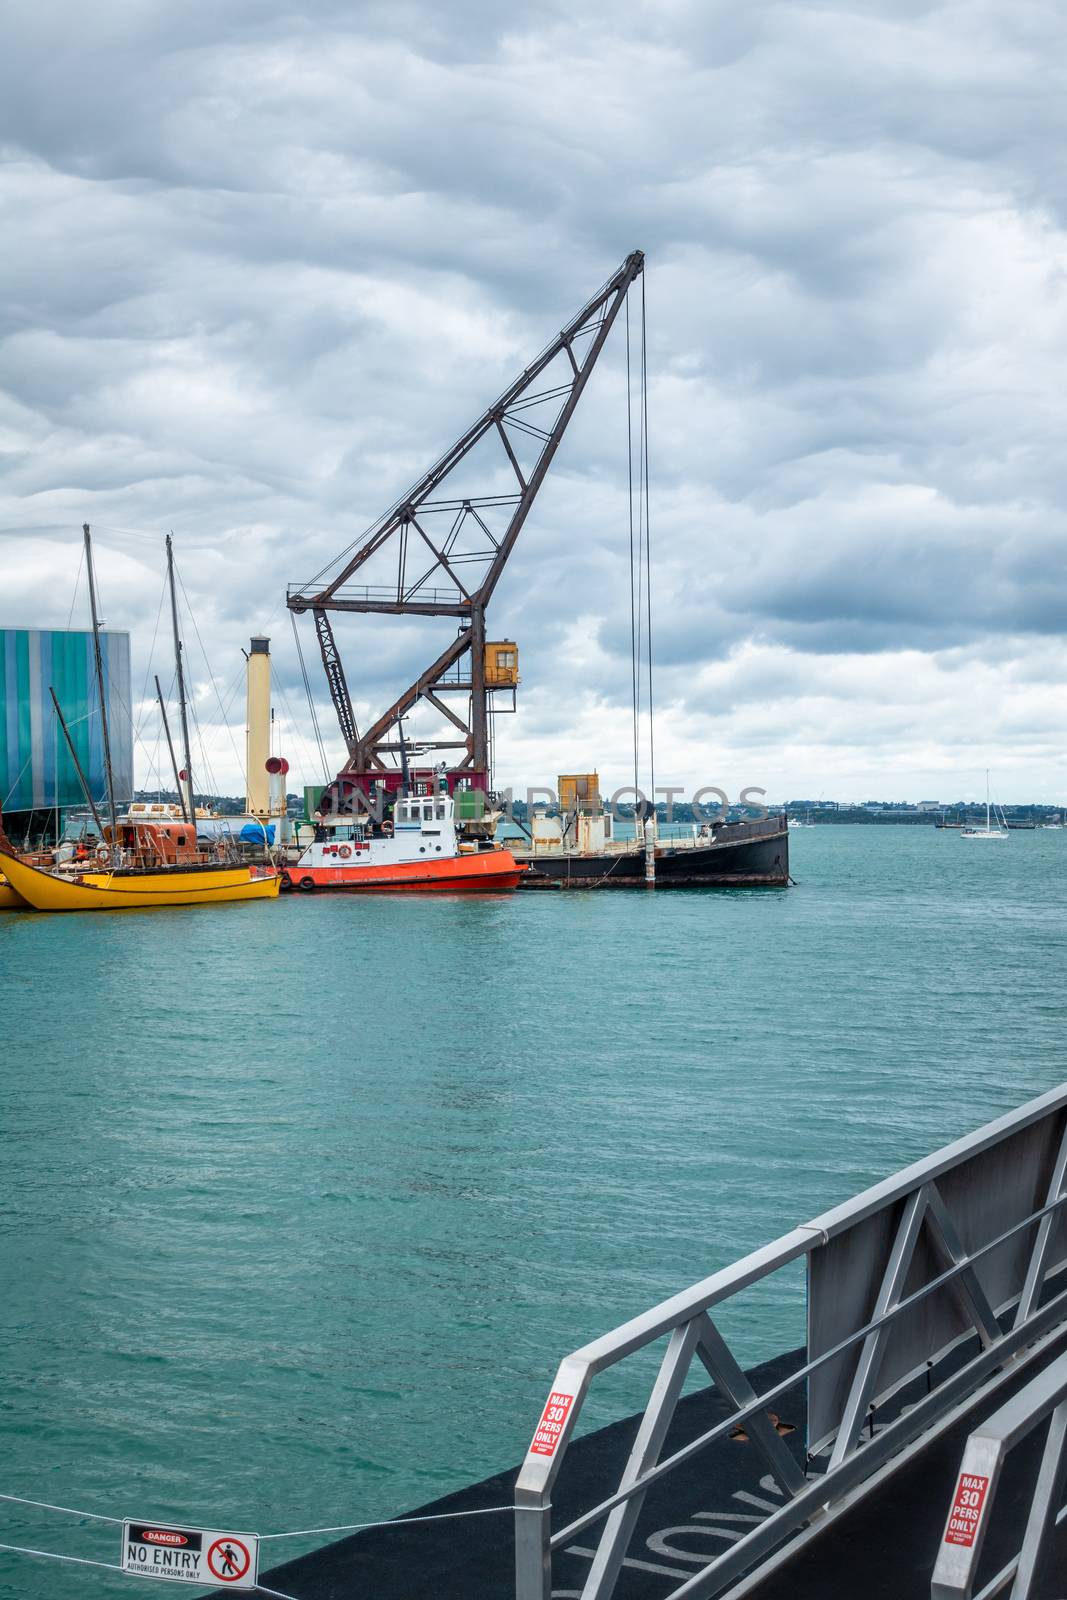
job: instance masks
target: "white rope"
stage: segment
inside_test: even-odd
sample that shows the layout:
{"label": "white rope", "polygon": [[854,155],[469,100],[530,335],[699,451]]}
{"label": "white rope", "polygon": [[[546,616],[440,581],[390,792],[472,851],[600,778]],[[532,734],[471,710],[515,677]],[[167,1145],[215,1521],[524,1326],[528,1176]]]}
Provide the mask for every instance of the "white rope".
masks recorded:
{"label": "white rope", "polygon": [[505,1506],[429,1515],[418,1517],[398,1518],[355,1524],[323,1527],[260,1535],[260,1540],[291,1538],[338,1532],[343,1532],[454,1519],[540,1508]]}
{"label": "white rope", "polygon": [[[32,1557],[88,1566],[121,1572],[125,1569],[116,1563],[108,1563],[95,1560],[39,1550],[29,1547],[23,1547],[0,1543],[0,1550],[22,1554]],[[257,1584],[256,1591],[277,1600],[294,1600],[296,1598]],[[38,1502],[24,1502],[31,1504],[42,1504]]]}
{"label": "white rope", "polygon": [[[510,1505],[420,1516],[296,1530],[258,1535],[260,1541],[305,1537],[326,1534],[358,1531],[514,1512],[521,1510],[540,1510],[536,1507],[523,1507]],[[129,1519],[124,1519],[9,1494],[0,1494],[0,1500],[97,1521],[118,1525]],[[123,1571],[121,1566],[0,1543],[0,1549],[39,1557],[104,1567],[110,1570]],[[278,1600],[294,1600],[290,1597],[257,1585],[261,1592],[273,1596]]]}
{"label": "white rope", "polygon": [[115,1563],[107,1563],[86,1558],[64,1555],[53,1552],[48,1552],[28,1547],[20,1547],[0,1542],[0,1550],[41,1558],[102,1568],[122,1572],[123,1568]]}
{"label": "white rope", "polygon": [[0,1500],[31,1506],[89,1519],[120,1525],[124,1519],[76,1509],[7,1494],[0,1494]]}

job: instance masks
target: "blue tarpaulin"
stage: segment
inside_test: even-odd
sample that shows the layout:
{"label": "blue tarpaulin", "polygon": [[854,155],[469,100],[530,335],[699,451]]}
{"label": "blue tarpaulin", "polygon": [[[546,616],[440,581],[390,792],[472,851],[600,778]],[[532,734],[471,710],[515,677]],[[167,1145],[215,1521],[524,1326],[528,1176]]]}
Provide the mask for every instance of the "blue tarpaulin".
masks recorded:
{"label": "blue tarpaulin", "polygon": [[262,824],[249,822],[243,825],[239,837],[240,841],[254,845],[262,843],[265,835],[267,844],[274,845],[275,827],[274,823]]}

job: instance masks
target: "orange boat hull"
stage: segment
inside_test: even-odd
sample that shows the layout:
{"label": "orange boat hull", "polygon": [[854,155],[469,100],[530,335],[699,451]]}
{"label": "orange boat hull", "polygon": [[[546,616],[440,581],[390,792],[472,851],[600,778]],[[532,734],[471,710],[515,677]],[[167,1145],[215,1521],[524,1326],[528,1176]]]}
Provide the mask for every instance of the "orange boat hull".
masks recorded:
{"label": "orange boat hull", "polygon": [[525,869],[506,849],[467,854],[436,861],[373,865],[338,864],[324,867],[298,866],[289,869],[288,876],[293,890],[337,892],[490,892],[509,891],[516,888]]}

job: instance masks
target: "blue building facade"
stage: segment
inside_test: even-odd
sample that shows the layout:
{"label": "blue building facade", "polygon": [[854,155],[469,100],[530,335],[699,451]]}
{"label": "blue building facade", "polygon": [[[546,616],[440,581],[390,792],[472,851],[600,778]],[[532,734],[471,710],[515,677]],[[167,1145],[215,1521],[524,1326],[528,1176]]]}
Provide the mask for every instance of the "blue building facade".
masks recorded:
{"label": "blue building facade", "polygon": [[[92,631],[0,628],[0,803],[5,813],[85,805],[83,791],[52,706],[50,686],[54,689],[95,802],[106,800],[106,783]],[[101,635],[112,764],[117,798],[126,801],[133,795],[133,746],[130,647],[129,633],[104,630]]]}

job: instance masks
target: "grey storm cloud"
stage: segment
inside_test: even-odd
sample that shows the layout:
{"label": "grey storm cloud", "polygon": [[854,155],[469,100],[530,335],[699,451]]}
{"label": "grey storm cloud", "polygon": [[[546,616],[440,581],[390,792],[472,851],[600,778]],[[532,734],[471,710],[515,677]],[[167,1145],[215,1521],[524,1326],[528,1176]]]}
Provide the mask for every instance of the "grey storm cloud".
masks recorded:
{"label": "grey storm cloud", "polygon": [[[826,746],[840,772],[877,776],[890,738],[917,787],[936,781],[936,750],[970,738],[1032,791],[1065,787],[1055,738],[1067,588],[1061,575],[1067,480],[1061,447],[1067,300],[1064,55],[1067,19],[1059,3],[909,0],[618,0],[613,5],[251,3],[33,6],[13,0],[0,70],[0,305],[0,618],[64,625],[72,609],[81,521],[94,523],[109,621],[134,633],[135,678],[149,668],[166,530],[173,529],[189,603],[211,662],[198,665],[199,711],[222,787],[241,784],[223,710],[239,725],[240,646],[259,628],[272,633],[283,723],[302,777],[319,775],[283,595],[345,548],[458,434],[634,246],[647,252],[655,668],[664,741],[679,776],[697,772],[699,747],[751,766],[760,739],[768,779],[800,789]],[[520,641],[525,707],[499,736],[505,779],[543,778],[563,759],[622,763],[630,724],[630,597],[623,348],[608,345],[494,601],[493,630]],[[449,628],[365,620],[338,625],[359,716],[381,708],[446,640]],[[302,638],[330,763],[340,753],[311,635]],[[985,725],[972,720],[966,683],[985,662]]]}

